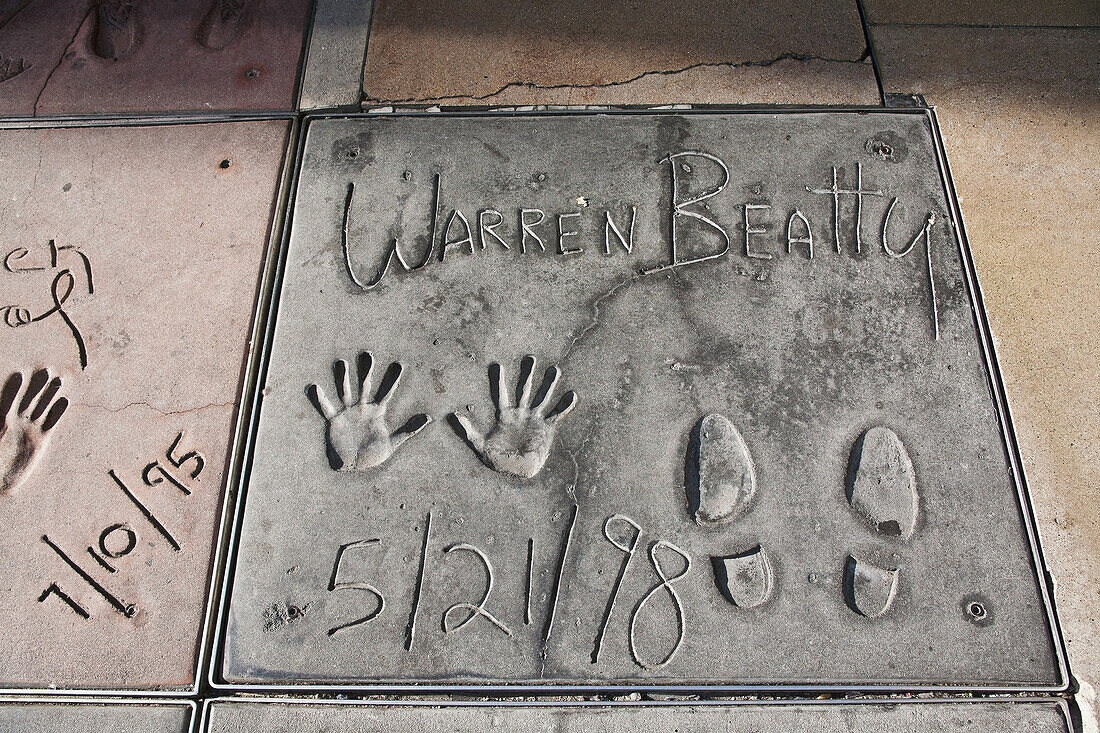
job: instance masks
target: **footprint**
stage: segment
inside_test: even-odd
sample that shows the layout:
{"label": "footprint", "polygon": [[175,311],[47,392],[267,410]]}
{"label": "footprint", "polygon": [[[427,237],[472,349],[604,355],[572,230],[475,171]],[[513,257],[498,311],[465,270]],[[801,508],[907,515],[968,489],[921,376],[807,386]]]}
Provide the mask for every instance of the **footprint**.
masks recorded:
{"label": "footprint", "polygon": [[15,77],[29,69],[30,65],[26,63],[25,59],[21,58],[6,57],[0,53],[0,84]]}
{"label": "footprint", "polygon": [[713,557],[712,561],[717,585],[725,598],[735,606],[745,609],[757,608],[771,599],[774,587],[774,572],[769,555],[759,544],[747,551],[727,557]]}
{"label": "footprint", "polygon": [[[919,515],[919,499],[915,470],[907,450],[898,435],[887,427],[875,426],[865,431],[856,441],[851,451],[846,484],[846,495],[851,508],[880,536],[905,543],[914,535]],[[844,570],[843,593],[846,604],[855,612],[867,618],[879,618],[890,610],[898,593],[901,571],[896,567],[883,567],[866,558],[848,554]]]}
{"label": "footprint", "polygon": [[855,442],[850,459],[847,486],[847,496],[852,507],[879,533],[906,539],[911,537],[916,527],[919,501],[914,467],[906,449],[898,436],[890,428],[876,426],[869,429]]}
{"label": "footprint", "polygon": [[849,555],[845,566],[845,600],[854,611],[867,618],[877,618],[885,615],[890,608],[897,594],[899,581],[899,569],[893,568],[883,569],[874,564]]}
{"label": "footprint", "polygon": [[101,0],[96,7],[96,25],[93,46],[94,53],[101,58],[109,60],[119,60],[130,54],[135,44],[137,34],[134,13],[137,0]]}
{"label": "footprint", "polygon": [[710,414],[702,418],[693,432],[687,464],[687,486],[689,505],[696,523],[703,526],[713,525],[734,520],[747,513],[756,492],[756,472],[746,444],[736,427],[724,415]]}
{"label": "footprint", "polygon": [[[692,431],[686,462],[686,486],[689,510],[696,525],[712,527],[732,522],[743,517],[751,511],[757,488],[756,470],[746,443],[735,425],[723,415],[711,413],[703,417]],[[715,583],[722,596],[734,606],[743,609],[752,609],[766,604],[774,595],[775,575],[770,555],[757,543],[749,550],[728,555],[711,557]]]}
{"label": "footprint", "polygon": [[244,21],[245,15],[248,9],[247,0],[214,0],[198,29],[196,33],[196,38],[202,46],[212,50],[218,50],[226,47],[236,38]]}

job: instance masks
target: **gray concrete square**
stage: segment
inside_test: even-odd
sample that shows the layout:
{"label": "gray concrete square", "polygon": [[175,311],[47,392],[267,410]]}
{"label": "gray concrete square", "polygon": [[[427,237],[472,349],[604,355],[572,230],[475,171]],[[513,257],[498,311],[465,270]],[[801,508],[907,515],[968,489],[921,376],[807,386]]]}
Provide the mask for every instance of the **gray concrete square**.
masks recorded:
{"label": "gray concrete square", "polygon": [[253,685],[585,686],[1056,689],[1065,685],[1064,664],[997,399],[976,296],[926,114],[793,111],[789,113],[350,117],[313,121],[305,147],[223,638],[221,673],[227,683]]}
{"label": "gray concrete square", "polygon": [[469,733],[504,730],[519,733],[625,733],[643,730],[655,733],[707,733],[720,730],[745,730],[794,733],[812,730],[822,733],[847,733],[870,730],[913,733],[1070,733],[1069,721],[1064,702],[986,702],[793,703],[775,704],[623,706],[587,705],[505,707],[488,705],[443,707],[352,703],[228,702],[214,701],[208,705],[204,733],[258,733],[271,730],[324,731],[331,733],[416,730],[426,733]]}

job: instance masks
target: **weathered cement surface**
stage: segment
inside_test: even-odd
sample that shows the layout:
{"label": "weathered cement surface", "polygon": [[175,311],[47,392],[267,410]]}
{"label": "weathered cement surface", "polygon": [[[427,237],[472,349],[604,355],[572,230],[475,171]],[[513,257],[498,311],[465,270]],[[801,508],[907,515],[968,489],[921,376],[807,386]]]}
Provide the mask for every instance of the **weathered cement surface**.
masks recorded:
{"label": "weathered cement surface", "polygon": [[1100,382],[1096,379],[1100,353],[1100,260],[1093,223],[1100,214],[1100,29],[1010,29],[916,28],[879,25],[873,33],[887,91],[922,94],[936,106],[984,296],[1035,505],[1045,557],[1056,582],[1056,597],[1074,675],[1090,688],[1100,687],[1100,521],[1096,511],[1100,496]]}
{"label": "weathered cement surface", "polygon": [[[235,682],[568,682],[1058,685],[1057,662],[1003,448],[926,119],[919,114],[823,114],[354,119],[317,122],[310,130],[258,433],[228,624],[224,675]],[[757,484],[750,502],[702,523],[690,496],[700,467],[691,460],[713,413],[725,416],[741,434]],[[855,451],[860,435],[885,426],[902,440],[914,477],[886,482],[918,496],[895,496],[868,504],[850,489],[860,465],[904,466],[890,440]],[[830,190],[834,165],[841,190],[862,178],[865,193],[858,230],[855,196],[841,196],[837,229]],[[718,473],[716,497],[745,496],[720,486],[749,476],[743,455]],[[719,256],[667,270],[672,219],[678,236],[677,260]],[[524,353],[541,360],[526,390],[516,386]],[[561,369],[553,398],[534,392],[549,366]],[[732,556],[755,558],[733,580],[719,571]],[[408,271],[393,257],[387,275],[371,287],[396,238]],[[391,361],[404,365],[400,384],[381,378]],[[795,209],[805,216],[815,239],[811,250]],[[887,211],[891,217],[888,255],[881,236]],[[491,398],[505,386],[497,425]],[[374,385],[358,395],[370,361]]]}
{"label": "weathered cement surface", "polygon": [[12,703],[0,703],[0,733],[70,733],[74,731],[109,731],[113,733],[186,733],[191,729],[192,709],[188,704],[106,703]]}
{"label": "weathered cement surface", "polygon": [[[24,395],[37,370],[46,369],[62,383],[53,398],[69,405],[33,452],[21,482],[0,495],[0,615],[10,620],[0,628],[0,685],[6,687],[117,688],[179,688],[193,684],[197,645],[206,607],[210,564],[256,296],[288,130],[286,121],[178,126],[0,130],[0,358],[2,383],[21,373]],[[33,435],[35,403],[19,416],[20,400],[0,399],[0,476],[8,473],[5,446],[22,445],[17,436]]]}
{"label": "weathered cement surface", "polygon": [[1056,703],[912,703],[888,704],[688,705],[632,707],[589,706],[508,708],[488,706],[412,707],[342,704],[338,705],[216,702],[211,704],[205,733],[257,733],[275,730],[323,730],[331,733],[416,730],[428,733],[472,733],[493,730],[506,730],[521,733],[625,733],[642,730],[654,733],[710,733],[714,731],[762,730],[771,733],[799,733],[810,730],[826,733],[852,733],[875,730],[921,733],[1070,733],[1065,707]]}
{"label": "weathered cement surface", "polygon": [[302,110],[357,106],[362,96],[362,76],[373,5],[370,0],[316,0],[306,65],[303,75],[300,104]]}
{"label": "weathered cement surface", "polygon": [[368,104],[395,102],[409,104],[494,105],[666,104],[677,103],[876,104],[879,100],[874,74],[866,54],[866,43],[856,4],[840,0],[812,3],[772,0],[748,4],[719,1],[655,3],[525,2],[406,2],[387,0],[376,2],[363,80],[364,96]]}
{"label": "weathered cement surface", "polygon": [[[221,8],[234,5],[220,0],[139,0],[112,37],[112,50],[129,49],[121,58],[105,58],[98,9],[88,0],[3,0],[0,9],[0,115],[71,115],[103,113],[294,109],[297,78],[309,3],[305,0],[245,0],[243,15],[230,13],[228,22],[221,22]],[[5,80],[2,66],[5,60],[26,70]],[[213,30],[209,14],[218,16]],[[108,0],[105,5],[129,5]]]}
{"label": "weathered cement surface", "polygon": [[[865,0],[864,5],[870,23],[895,23],[911,25],[1008,26],[1100,26],[1100,5],[1090,0],[1055,0],[1039,3],[1022,0],[965,0],[961,2],[946,0],[934,0],[917,4],[895,0]],[[911,47],[918,48],[919,44],[914,42]]]}

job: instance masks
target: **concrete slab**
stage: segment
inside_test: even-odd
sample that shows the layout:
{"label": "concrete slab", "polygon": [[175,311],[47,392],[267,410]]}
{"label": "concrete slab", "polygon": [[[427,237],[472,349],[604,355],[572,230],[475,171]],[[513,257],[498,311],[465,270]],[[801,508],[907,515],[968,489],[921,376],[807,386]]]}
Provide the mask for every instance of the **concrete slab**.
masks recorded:
{"label": "concrete slab", "polygon": [[73,702],[72,701],[0,702],[0,731],[8,733],[69,733],[74,730],[107,731],[114,733],[187,733],[191,728],[194,707],[191,703],[143,702],[131,701]]}
{"label": "concrete slab", "polygon": [[1100,347],[1095,325],[1100,319],[1100,263],[1092,227],[1100,197],[1100,94],[1100,30],[900,28],[876,26],[874,37],[885,83],[890,91],[922,94],[936,105],[985,299],[1035,504],[1045,555],[1058,587],[1056,595],[1075,677],[1095,688],[1100,682],[1100,527],[1094,508],[1100,500],[1100,472],[1095,457],[1100,450],[1100,390],[1095,379]]}
{"label": "concrete slab", "polygon": [[368,0],[317,0],[315,10],[301,92],[300,109],[305,110],[350,107],[359,105],[362,95],[362,76],[373,3]]}
{"label": "concrete slab", "polygon": [[0,9],[0,115],[7,116],[250,110],[293,110],[309,0],[101,0],[3,0]]}
{"label": "concrete slab", "polygon": [[870,23],[892,23],[946,25],[1009,26],[1100,26],[1100,5],[1090,0],[1061,0],[1038,3],[1021,0],[1006,2],[999,0],[966,0],[962,2],[941,0],[919,3],[905,2],[901,0],[862,0]]}
{"label": "concrete slab", "polygon": [[253,459],[221,669],[228,682],[247,684],[585,685],[1056,688],[1064,683],[1030,536],[1024,524],[974,320],[974,306],[924,113],[838,113],[530,116],[374,116],[316,121],[310,128]]}
{"label": "concrete slab", "polygon": [[266,250],[289,127],[288,121],[166,126],[78,127],[0,130],[0,258],[0,361],[4,366],[0,396],[0,501],[5,519],[0,530],[0,614],[15,621],[0,628],[0,685],[7,688],[186,689],[195,683],[198,644],[205,616],[210,570],[263,256]]}
{"label": "concrete slab", "polygon": [[749,5],[715,1],[662,3],[516,2],[400,2],[384,0],[376,3],[363,81],[366,104],[531,105],[713,103],[876,104],[879,98],[873,71],[865,55],[866,43],[856,4],[835,0],[812,4],[774,0]]}
{"label": "concrete slab", "polygon": [[215,702],[209,705],[204,733],[256,733],[273,730],[323,730],[336,733],[368,731],[419,730],[428,733],[471,733],[492,730],[507,730],[519,733],[556,732],[624,733],[643,730],[655,733],[702,733],[720,730],[764,730],[774,733],[800,733],[806,730],[835,733],[870,730],[901,731],[916,733],[997,732],[1002,733],[1070,733],[1069,720],[1063,703],[1048,701],[1020,703],[999,702],[887,703],[840,703],[632,706],[587,705],[506,707],[488,705],[443,707],[345,703]]}

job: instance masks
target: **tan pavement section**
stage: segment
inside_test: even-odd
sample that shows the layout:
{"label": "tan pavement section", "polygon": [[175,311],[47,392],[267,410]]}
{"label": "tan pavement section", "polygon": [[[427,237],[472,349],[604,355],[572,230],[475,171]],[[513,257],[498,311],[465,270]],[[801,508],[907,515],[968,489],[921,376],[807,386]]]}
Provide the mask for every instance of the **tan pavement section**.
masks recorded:
{"label": "tan pavement section", "polygon": [[886,91],[923,94],[938,113],[1006,384],[1047,560],[1056,581],[1056,597],[1074,676],[1095,688],[1100,684],[1100,487],[1100,388],[1097,383],[1100,350],[1100,242],[1095,229],[1100,191],[1100,29],[999,29],[902,27],[877,24],[871,31]]}
{"label": "tan pavement section", "polygon": [[707,0],[660,3],[630,2],[595,3],[583,0],[500,2],[405,0],[379,0],[375,5],[364,76],[364,95],[366,104],[527,105],[711,103],[842,104],[877,104],[880,100],[856,3],[849,0],[825,0],[811,4],[795,0],[764,0],[752,4]]}
{"label": "tan pavement section", "polygon": [[1011,26],[1100,26],[1100,3],[1095,0],[1048,0],[1041,2],[1029,0],[927,0],[917,3],[910,0],[862,0],[871,23],[893,23],[949,25]]}

